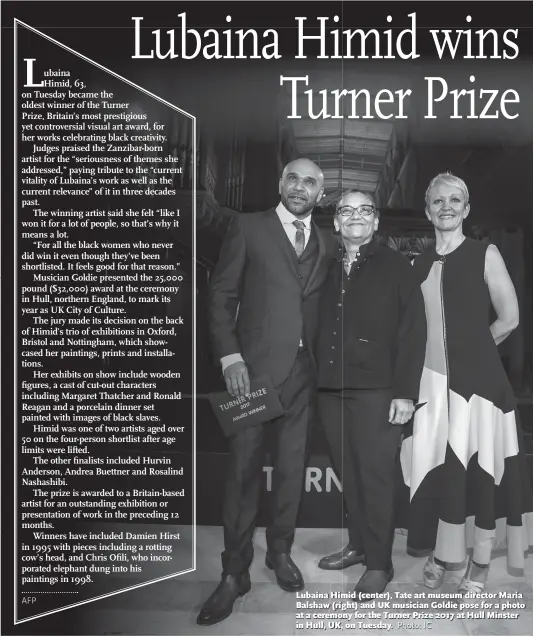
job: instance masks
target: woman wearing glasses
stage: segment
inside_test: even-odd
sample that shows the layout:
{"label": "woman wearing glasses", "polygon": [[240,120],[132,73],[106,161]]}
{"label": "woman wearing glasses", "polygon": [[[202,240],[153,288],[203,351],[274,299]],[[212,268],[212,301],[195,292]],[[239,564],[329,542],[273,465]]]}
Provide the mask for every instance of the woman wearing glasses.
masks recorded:
{"label": "woman wearing glasses", "polygon": [[[458,591],[462,593],[482,593],[489,571],[492,549],[507,546],[508,567],[520,569],[524,568],[524,552],[532,541],[532,518],[532,501],[522,444],[522,436],[515,419],[515,398],[496,348],[517,326],[519,318],[517,297],[503,260],[496,246],[464,237],[462,225],[470,210],[468,189],[463,180],[444,172],[431,181],[426,194],[426,215],[435,227],[436,245],[416,259],[414,265],[424,296],[428,325],[428,341],[419,398],[421,405],[414,418],[413,435],[405,438],[401,453],[401,461],[406,484],[410,487],[410,520],[408,544],[412,552],[430,556],[422,571],[426,587],[437,588],[442,584],[448,563],[463,563],[469,547],[474,549]],[[490,325],[490,306],[496,317]]]}
{"label": "woman wearing glasses", "polygon": [[320,568],[334,570],[365,562],[366,568],[355,589],[356,597],[381,593],[394,576],[391,558],[394,527],[395,466],[403,425],[411,418],[418,393],[425,353],[426,323],[422,294],[410,263],[403,255],[379,243],[374,236],[379,224],[379,214],[370,195],[357,191],[349,191],[343,195],[336,208],[334,227],[341,236],[339,255],[332,263],[324,288],[317,354],[319,389],[319,408],[335,469],[341,479],[348,521],[349,544],[340,552],[321,559]]}

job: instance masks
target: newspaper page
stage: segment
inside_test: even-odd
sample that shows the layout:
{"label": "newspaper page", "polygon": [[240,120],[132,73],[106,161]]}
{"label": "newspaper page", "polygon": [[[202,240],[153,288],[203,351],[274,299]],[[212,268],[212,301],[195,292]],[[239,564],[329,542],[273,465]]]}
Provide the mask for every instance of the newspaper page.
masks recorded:
{"label": "newspaper page", "polygon": [[202,1],[7,1],[2,3],[2,635],[445,635],[532,635],[532,2]]}

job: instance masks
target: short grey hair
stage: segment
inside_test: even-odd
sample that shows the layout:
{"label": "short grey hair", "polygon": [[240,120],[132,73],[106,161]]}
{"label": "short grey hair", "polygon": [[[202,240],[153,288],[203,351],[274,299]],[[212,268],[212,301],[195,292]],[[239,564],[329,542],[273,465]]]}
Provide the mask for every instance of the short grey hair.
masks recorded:
{"label": "short grey hair", "polygon": [[428,207],[431,191],[437,183],[443,183],[447,185],[458,187],[462,191],[465,200],[465,204],[469,204],[469,194],[468,189],[464,181],[460,178],[447,171],[439,174],[432,179],[425,193],[425,202]]}
{"label": "short grey hair", "polygon": [[355,194],[359,194],[367,198],[375,208],[375,215],[377,218],[381,215],[376,205],[375,197],[374,197],[373,193],[368,192],[364,192],[360,190],[356,189],[349,189],[342,193],[342,194],[336,202],[334,210],[334,214],[337,214],[338,205],[345,196]]}

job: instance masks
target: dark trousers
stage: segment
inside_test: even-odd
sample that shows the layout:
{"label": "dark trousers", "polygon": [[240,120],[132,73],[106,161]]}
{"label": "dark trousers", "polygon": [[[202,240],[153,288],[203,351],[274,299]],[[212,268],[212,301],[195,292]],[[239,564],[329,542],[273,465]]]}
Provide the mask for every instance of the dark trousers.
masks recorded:
{"label": "dark trousers", "polygon": [[230,438],[228,447],[230,453],[223,510],[224,538],[225,549],[222,554],[223,572],[237,575],[249,568],[253,557],[253,546],[252,541],[259,504],[266,439],[272,435],[273,445],[272,503],[271,522],[266,534],[267,544],[269,552],[289,552],[294,538],[296,520],[302,493],[305,467],[307,431],[314,386],[312,364],[307,351],[299,351],[290,375],[277,391],[285,412],[283,416],[261,425],[245,428]]}
{"label": "dark trousers", "polygon": [[403,428],[389,423],[388,415],[392,397],[390,389],[346,390],[342,392],[319,392],[319,411],[329,445],[334,467],[341,481],[348,522],[349,538],[351,547],[366,554],[366,567],[371,570],[387,570],[391,565],[391,556],[394,533],[394,510],[396,486],[396,461]]}

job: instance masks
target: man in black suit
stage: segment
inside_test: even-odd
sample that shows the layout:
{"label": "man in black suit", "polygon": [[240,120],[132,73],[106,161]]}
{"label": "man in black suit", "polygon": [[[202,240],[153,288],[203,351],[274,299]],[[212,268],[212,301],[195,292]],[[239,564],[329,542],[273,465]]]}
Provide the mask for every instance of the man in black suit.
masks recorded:
{"label": "man in black suit", "polygon": [[253,214],[240,214],[233,219],[225,237],[211,283],[210,327],[216,353],[220,357],[228,392],[234,396],[249,394],[250,378],[267,376],[276,390],[286,414],[270,422],[241,430],[229,440],[230,455],[223,513],[225,550],[222,554],[223,573],[221,582],[204,605],[197,619],[198,624],[207,625],[217,623],[231,614],[235,599],[250,590],[249,568],[253,557],[252,540],[258,508],[264,455],[263,443],[270,429],[274,439],[272,493],[272,518],[266,534],[267,546],[266,566],[274,570],[279,587],[287,591],[299,591],[304,587],[302,575],[290,556],[303,484],[307,429],[311,402],[315,386],[315,369],[312,352],[317,330],[319,290],[326,276],[327,258],[333,249],[311,218],[312,210],[323,194],[323,175],[319,167],[309,159],[298,159],[286,165],[279,183],[280,203],[276,208]]}

